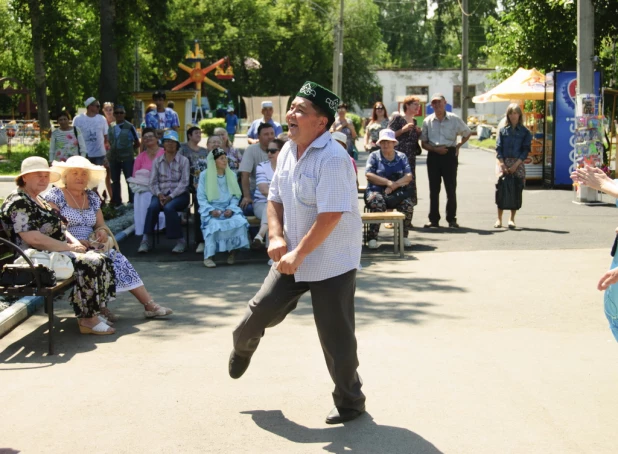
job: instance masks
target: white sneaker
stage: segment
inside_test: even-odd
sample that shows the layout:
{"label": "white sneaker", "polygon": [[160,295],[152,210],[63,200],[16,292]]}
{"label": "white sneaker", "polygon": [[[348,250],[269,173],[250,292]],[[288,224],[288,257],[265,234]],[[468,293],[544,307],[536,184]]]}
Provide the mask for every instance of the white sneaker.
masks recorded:
{"label": "white sneaker", "polygon": [[369,241],[368,246],[369,249],[376,249],[378,248],[378,244],[377,240],[373,239]]}
{"label": "white sneaker", "polygon": [[178,242],[172,250],[172,253],[177,254],[184,253],[186,249],[186,243],[182,242],[183,243]]}
{"label": "white sneaker", "polygon": [[202,243],[199,243],[196,249],[196,254],[199,254],[204,252],[205,246],[204,242],[200,242]]}
{"label": "white sneaker", "polygon": [[254,238],[252,242],[251,248],[254,249],[260,249],[264,247],[264,239],[258,233]]}
{"label": "white sneaker", "polygon": [[412,245],[412,243],[410,239],[409,238],[405,238],[404,237],[403,242],[404,247],[411,247]]}
{"label": "white sneaker", "polygon": [[203,261],[204,266],[210,268],[214,268],[216,267],[216,263],[210,258],[207,259]]}
{"label": "white sneaker", "polygon": [[149,243],[144,241],[145,242],[141,242],[140,245],[138,249],[138,253],[146,253],[150,251],[150,247]]}

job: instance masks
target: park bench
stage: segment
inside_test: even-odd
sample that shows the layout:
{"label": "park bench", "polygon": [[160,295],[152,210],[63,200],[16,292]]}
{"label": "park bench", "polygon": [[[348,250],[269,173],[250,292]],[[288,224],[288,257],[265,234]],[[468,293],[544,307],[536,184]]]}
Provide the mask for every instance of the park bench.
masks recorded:
{"label": "park bench", "polygon": [[22,256],[33,269],[36,285],[30,286],[0,287],[0,295],[5,296],[19,297],[30,296],[37,296],[43,298],[45,311],[48,315],[48,349],[49,355],[54,355],[54,345],[53,334],[54,330],[53,303],[55,297],[62,294],[74,285],[75,281],[73,276],[67,279],[60,281],[53,287],[45,287],[41,285],[40,276],[33,264],[20,247],[10,241],[7,237],[6,231],[0,228],[0,269],[6,264],[12,264],[18,255]]}
{"label": "park bench", "polygon": [[[386,223],[393,223],[393,234],[394,252],[395,254],[399,253],[400,257],[404,259],[403,230],[403,223],[405,219],[405,215],[397,211],[391,212],[367,212],[361,213],[361,217],[363,224]],[[364,243],[367,243],[368,226],[366,225],[364,235]]]}

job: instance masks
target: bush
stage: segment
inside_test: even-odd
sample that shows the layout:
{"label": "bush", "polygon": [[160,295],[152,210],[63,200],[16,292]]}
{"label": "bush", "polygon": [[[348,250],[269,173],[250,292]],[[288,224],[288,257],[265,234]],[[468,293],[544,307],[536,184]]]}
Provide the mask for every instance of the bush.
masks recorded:
{"label": "bush", "polygon": [[355,114],[349,112],[345,115],[351,119],[354,125],[356,131],[359,136],[361,135],[361,131],[362,121],[361,117]]}
{"label": "bush", "polygon": [[11,175],[18,174],[21,169],[21,164],[24,159],[31,156],[39,156],[47,160],[49,159],[49,142],[46,140],[41,140],[39,143],[32,146],[28,145],[12,145],[10,159],[8,159],[8,149],[6,145],[0,146],[0,155],[2,158],[2,162],[0,162],[0,175]]}
{"label": "bush", "polygon": [[220,118],[213,118],[211,119],[204,119],[199,122],[199,126],[203,134],[210,136],[214,134],[214,129],[218,127],[225,128],[226,124],[224,119]]}

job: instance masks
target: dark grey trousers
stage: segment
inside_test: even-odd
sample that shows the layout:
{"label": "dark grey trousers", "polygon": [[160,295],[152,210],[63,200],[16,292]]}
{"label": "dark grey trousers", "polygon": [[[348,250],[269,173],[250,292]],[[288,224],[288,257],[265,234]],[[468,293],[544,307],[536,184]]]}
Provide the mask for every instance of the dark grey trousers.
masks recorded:
{"label": "dark grey trousers", "polygon": [[359,409],[364,408],[365,397],[361,390],[362,382],[357,372],[358,363],[355,333],[354,298],[356,283],[356,269],[326,280],[315,282],[295,282],[294,275],[283,275],[272,267],[261,288],[249,303],[244,317],[233,332],[234,351],[240,356],[251,357],[256,350],[266,328],[273,327],[282,322],[288,314],[295,309],[300,298],[306,292],[310,290],[315,322],[328,369],[335,386],[333,397],[335,405],[339,407]]}

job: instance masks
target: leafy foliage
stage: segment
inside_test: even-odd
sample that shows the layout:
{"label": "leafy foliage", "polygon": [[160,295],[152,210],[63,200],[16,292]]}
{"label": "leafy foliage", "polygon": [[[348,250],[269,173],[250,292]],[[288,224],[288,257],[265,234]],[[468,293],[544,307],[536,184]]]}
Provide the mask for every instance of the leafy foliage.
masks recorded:
{"label": "leafy foliage", "polygon": [[199,126],[203,134],[210,136],[214,134],[214,130],[219,127],[225,128],[226,124],[224,119],[220,118],[213,118],[211,119],[204,119],[199,122]]}

